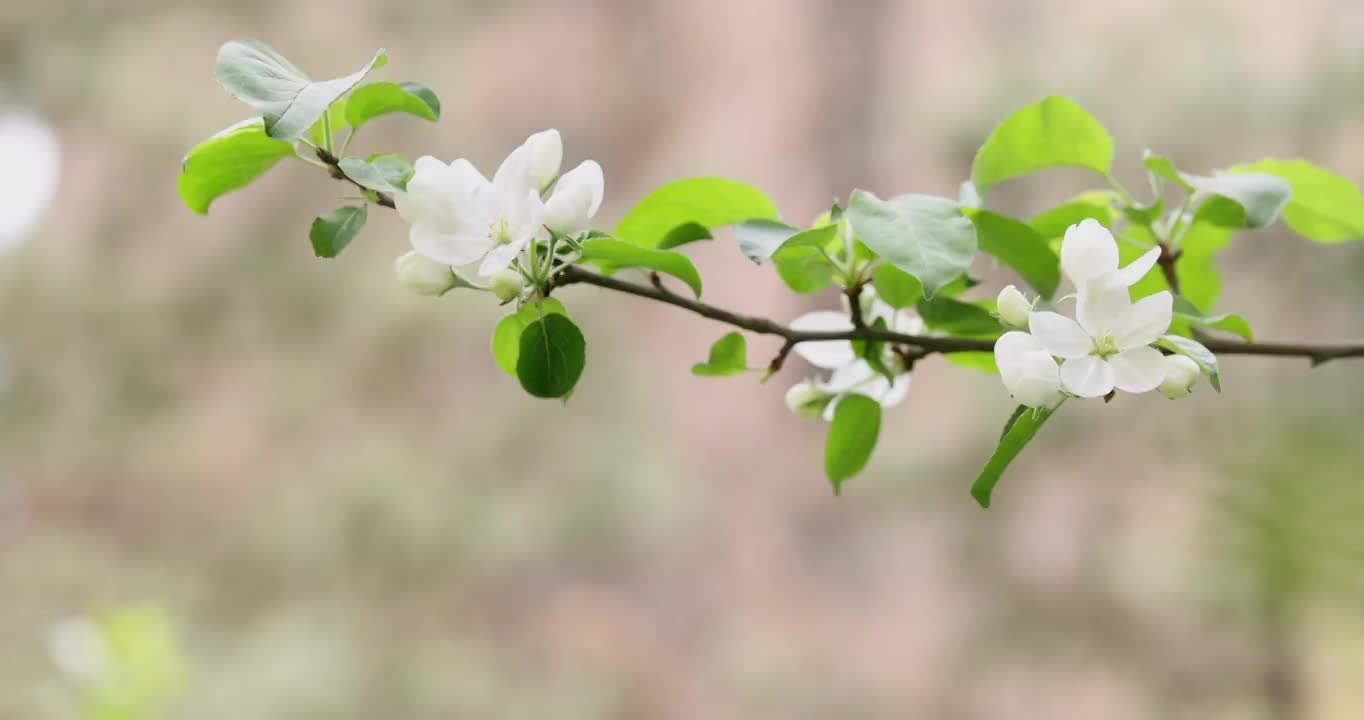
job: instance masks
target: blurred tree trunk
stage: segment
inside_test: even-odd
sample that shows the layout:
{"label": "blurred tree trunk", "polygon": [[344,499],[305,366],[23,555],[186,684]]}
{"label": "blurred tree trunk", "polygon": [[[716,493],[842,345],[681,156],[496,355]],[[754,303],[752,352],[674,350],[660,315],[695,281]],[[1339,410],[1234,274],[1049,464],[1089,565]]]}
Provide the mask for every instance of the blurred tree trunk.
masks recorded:
{"label": "blurred tree trunk", "polygon": [[843,199],[855,187],[874,187],[876,179],[875,142],[877,99],[883,96],[881,79],[882,53],[891,3],[887,0],[860,0],[856,2],[841,0],[823,0],[823,47],[827,55],[824,98],[821,104],[820,143],[821,165],[830,184]]}

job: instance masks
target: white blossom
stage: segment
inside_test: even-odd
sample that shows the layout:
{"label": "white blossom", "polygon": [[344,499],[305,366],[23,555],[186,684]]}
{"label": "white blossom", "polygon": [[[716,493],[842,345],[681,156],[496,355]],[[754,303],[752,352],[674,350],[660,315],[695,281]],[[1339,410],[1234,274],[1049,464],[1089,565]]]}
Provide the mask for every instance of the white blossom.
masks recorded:
{"label": "white blossom", "polygon": [[803,381],[789,388],[784,398],[788,408],[792,413],[804,417],[816,418],[820,417],[834,396],[811,381]]}
{"label": "white blossom", "polygon": [[559,233],[573,235],[587,229],[591,220],[600,208],[604,194],[604,178],[600,164],[588,159],[558,179],[545,205],[544,218],[545,226]]}
{"label": "white blossom", "polygon": [[1070,226],[1064,234],[1061,251],[1062,270],[1080,292],[1084,292],[1087,286],[1095,282],[1105,285],[1119,285],[1124,288],[1134,285],[1156,264],[1161,252],[1159,248],[1153,248],[1124,268],[1119,268],[1119,252],[1116,240],[1110,231],[1093,218],[1087,218],[1080,223]]}
{"label": "white blossom", "polygon": [[1026,332],[1012,331],[1001,336],[995,343],[995,357],[1002,381],[1014,400],[1023,405],[1036,408],[1048,408],[1056,406],[1063,399],[1058,365],[1055,359],[1039,340]]}
{"label": "white blossom", "polygon": [[523,277],[519,272],[509,269],[503,269],[493,274],[489,280],[489,291],[503,303],[510,302],[518,297],[523,287]]}
{"label": "white blossom", "polygon": [[447,264],[432,260],[414,251],[409,251],[395,260],[394,268],[400,284],[416,294],[430,296],[439,296],[459,285],[458,279],[452,268]]}
{"label": "white blossom", "polygon": [[[831,419],[838,398],[849,393],[865,394],[886,407],[894,406],[903,400],[909,388],[910,376],[901,359],[887,348],[881,362],[896,376],[893,382],[877,371],[864,359],[858,357],[850,340],[800,342],[793,350],[815,367],[833,371],[828,379],[815,381],[814,387],[835,397],[824,409],[824,419]],[[864,292],[866,312],[864,316],[869,325],[881,318],[891,331],[909,334],[922,333],[923,321],[908,311],[898,311],[877,298],[869,290]],[[802,316],[791,323],[793,329],[801,331],[851,331],[854,326],[848,313],[831,311],[815,311]]]}
{"label": "white blossom", "polygon": [[1166,290],[1131,303],[1126,287],[1091,287],[1081,292],[1077,304],[1077,321],[1054,312],[1032,312],[1028,323],[1032,334],[1051,354],[1064,360],[1059,372],[1064,389],[1080,398],[1102,397],[1115,389],[1131,393],[1147,392],[1159,386],[1166,374],[1161,352],[1149,346],[1167,331],[1172,319],[1172,295]]}
{"label": "white blossom", "polygon": [[1196,362],[1188,357],[1176,354],[1163,357],[1165,375],[1159,387],[1159,391],[1165,396],[1172,399],[1179,398],[1190,394],[1202,371]]}
{"label": "white blossom", "polygon": [[1002,323],[1010,327],[1022,329],[1027,328],[1032,305],[1023,294],[1013,285],[1009,285],[1000,292],[997,298],[997,313]]}

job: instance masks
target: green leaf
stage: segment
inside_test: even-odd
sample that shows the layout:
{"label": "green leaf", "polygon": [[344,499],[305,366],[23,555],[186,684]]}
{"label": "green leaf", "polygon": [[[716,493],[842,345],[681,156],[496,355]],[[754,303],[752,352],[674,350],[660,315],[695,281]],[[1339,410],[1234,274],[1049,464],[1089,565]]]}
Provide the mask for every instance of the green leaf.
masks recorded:
{"label": "green leaf", "polygon": [[719,339],[710,347],[708,362],[695,364],[692,369],[693,375],[718,377],[739,374],[747,371],[746,341],[743,335],[737,332],[732,332]]}
{"label": "green leaf", "polygon": [[800,232],[799,229],[774,220],[755,219],[737,223],[731,228],[737,239],[741,252],[754,262],[760,264],[770,259],[773,254],[787,239]]}
{"label": "green leaf", "polygon": [[183,160],[177,187],[180,196],[189,208],[198,214],[206,214],[211,204],[217,197],[247,185],[273,167],[280,159],[294,155],[293,146],[287,142],[269,137],[265,132],[261,118],[252,118],[229,127],[191,148]]}
{"label": "green leaf", "polygon": [[[654,190],[639,202],[620,222],[614,230],[615,237],[646,247],[675,247],[683,240],[709,239],[711,229],[752,219],[776,220],[777,216],[775,205],[761,190],[741,182],[720,178],[691,178],[668,183]],[[682,234],[668,238],[671,232],[683,225],[690,226]]]}
{"label": "green leaf", "polygon": [[933,329],[943,331],[956,336],[979,337],[997,337],[1003,333],[998,319],[987,309],[979,305],[943,296],[918,302],[918,310],[926,326]]}
{"label": "green leaf", "polygon": [[665,273],[683,281],[692,289],[698,298],[701,294],[702,282],[698,272],[688,257],[676,252],[643,247],[612,238],[595,238],[583,243],[582,260],[596,265],[608,273],[623,268],[644,268]]}
{"label": "green leaf", "polygon": [[1231,172],[1257,172],[1270,173],[1287,181],[1292,186],[1292,195],[1283,212],[1285,223],[1297,233],[1312,240],[1331,243],[1364,238],[1364,194],[1357,185],[1348,179],[1304,160],[1288,160],[1266,159],[1256,163],[1232,167]]}
{"label": "green leaf", "polygon": [[885,201],[868,192],[857,190],[852,195],[848,211],[848,217],[859,240],[888,262],[913,276],[921,282],[926,297],[931,297],[942,287],[964,273],[977,252],[977,239],[974,227],[954,201],[934,196],[908,194]]}
{"label": "green leaf", "polygon": [[525,327],[520,338],[520,352],[516,366],[516,374],[523,388],[533,396],[543,398],[559,398],[567,396],[575,386],[585,366],[585,340],[579,329],[565,314],[546,314]]}
{"label": "green leaf", "polygon": [[1174,165],[1172,161],[1166,157],[1146,149],[1143,156],[1144,165],[1153,176],[1173,182],[1186,192],[1192,192],[1194,189]]}
{"label": "green leaf", "polygon": [[326,258],[335,257],[353,240],[364,226],[367,219],[367,205],[343,206],[325,215],[316,217],[310,228],[310,239],[316,256]]}
{"label": "green leaf", "polygon": [[1232,230],[1205,221],[1201,208],[1193,223],[1186,232],[1180,244],[1180,253],[1175,263],[1175,272],[1180,285],[1180,294],[1199,308],[1214,308],[1222,286],[1214,260],[1215,254],[1229,244]]}
{"label": "green leaf", "polygon": [[1033,410],[1021,407],[1016,409],[1006,425],[1005,430],[997,448],[971,487],[970,493],[983,508],[990,507],[993,491],[1006,469],[1024,448],[1035,436],[1045,422],[1054,414],[1055,410],[1039,409]]}
{"label": "green leaf", "polygon": [[1028,221],[1028,225],[1042,237],[1049,239],[1062,237],[1069,227],[1091,217],[1106,227],[1111,227],[1118,214],[1112,203],[1116,195],[1107,191],[1091,191],[1080,195],[1061,205],[1039,214]]}
{"label": "green leaf", "polygon": [[1176,316],[1184,319],[1195,325],[1211,328],[1235,334],[1248,341],[1254,341],[1253,333],[1248,322],[1244,317],[1235,314],[1207,315],[1191,302],[1183,296],[1175,296],[1173,309]]}
{"label": "green leaf", "polygon": [[403,192],[414,170],[403,157],[395,154],[383,154],[364,159],[349,157],[341,159],[339,165],[349,178],[369,189],[381,192]]}
{"label": "green leaf", "polygon": [[492,353],[496,362],[509,376],[517,377],[517,363],[520,356],[520,340],[525,327],[539,319],[544,315],[552,314],[567,315],[566,309],[558,299],[545,297],[538,305],[534,302],[524,305],[517,311],[502,318],[494,328],[491,345]]}
{"label": "green leaf", "polygon": [[1175,335],[1165,335],[1156,341],[1156,345],[1188,357],[1196,362],[1204,374],[1208,376],[1210,384],[1217,392],[1221,393],[1220,376],[1216,356],[1202,344],[1193,339]]}
{"label": "green leaf", "polygon": [[1061,276],[1059,258],[1042,235],[1026,224],[994,212],[981,210],[971,213],[971,219],[976,229],[980,250],[993,256],[1016,271],[1045,299],[1053,296],[1060,284]]}
{"label": "green leaf", "polygon": [[796,233],[782,243],[773,253],[772,260],[780,277],[796,293],[811,293],[824,289],[833,278],[836,269],[829,260],[825,250],[838,232],[838,225],[825,225]]}
{"label": "green leaf", "polygon": [[874,450],[879,432],[881,417],[881,407],[878,402],[864,395],[853,393],[842,396],[837,402],[825,447],[825,470],[836,495],[840,494],[842,483],[862,470]]}
{"label": "green leaf", "polygon": [[923,287],[917,278],[890,264],[879,264],[873,272],[872,282],[878,297],[893,308],[900,309],[914,306],[923,296]]}
{"label": "green leaf", "polygon": [[1230,202],[1217,203],[1215,197],[1209,200],[1209,212],[1205,214],[1219,225],[1230,227],[1261,228],[1273,223],[1283,210],[1292,193],[1292,186],[1285,180],[1275,175],[1266,173],[1237,172],[1233,173],[1220,173],[1210,177],[1181,174],[1187,183],[1199,192],[1224,198]]}
{"label": "green leaf", "polygon": [[985,351],[964,351],[960,352],[945,353],[943,357],[948,361],[961,367],[993,374],[999,373],[993,352]]}
{"label": "green leaf", "polygon": [[354,89],[345,104],[345,120],[350,127],[357,129],[374,117],[394,113],[406,113],[434,122],[439,119],[441,110],[440,101],[432,89],[423,84],[411,82],[394,83],[385,81],[364,84]]}
{"label": "green leaf", "polygon": [[992,186],[1002,181],[1051,167],[1068,166],[1087,168],[1103,175],[1109,174],[1114,154],[1114,143],[1106,128],[1074,100],[1060,96],[1051,96],[1017,111],[994,130],[976,155],[971,178],[982,195]]}
{"label": "green leaf", "polygon": [[291,140],[301,136],[322,117],[332,103],[354,87],[371,71],[387,62],[386,52],[381,49],[363,69],[341,78],[317,82],[311,80],[300,70],[268,46],[257,40],[227,42],[220,48],[214,72],[219,82],[230,94],[261,112],[267,134],[278,139]]}

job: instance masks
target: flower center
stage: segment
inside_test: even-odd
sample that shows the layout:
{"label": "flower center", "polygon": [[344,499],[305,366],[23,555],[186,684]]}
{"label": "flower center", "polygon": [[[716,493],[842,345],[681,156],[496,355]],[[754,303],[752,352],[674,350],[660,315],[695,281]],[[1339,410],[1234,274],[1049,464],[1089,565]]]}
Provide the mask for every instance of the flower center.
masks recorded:
{"label": "flower center", "polygon": [[1093,339],[1093,346],[1090,354],[1106,360],[1120,353],[1120,350],[1115,339],[1109,336],[1102,336]]}
{"label": "flower center", "polygon": [[508,244],[512,241],[508,220],[504,217],[499,217],[490,224],[489,235],[496,245]]}

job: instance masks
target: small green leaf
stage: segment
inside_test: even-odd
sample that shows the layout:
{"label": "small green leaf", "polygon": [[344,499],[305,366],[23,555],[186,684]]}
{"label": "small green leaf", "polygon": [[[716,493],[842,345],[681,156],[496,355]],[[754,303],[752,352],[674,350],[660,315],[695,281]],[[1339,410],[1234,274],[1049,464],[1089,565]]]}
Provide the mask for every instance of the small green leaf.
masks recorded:
{"label": "small green leaf", "polygon": [[364,159],[349,157],[341,159],[339,165],[348,177],[366,188],[381,192],[405,192],[406,185],[413,172],[411,165],[401,156],[394,154],[383,154]]}
{"label": "small green leaf", "polygon": [[1217,392],[1221,393],[1220,376],[1216,356],[1202,344],[1193,339],[1175,335],[1165,335],[1156,341],[1156,345],[1188,357],[1196,362],[1204,374],[1208,376],[1210,383]]}
{"label": "small green leaf", "polygon": [[310,228],[310,238],[316,257],[331,258],[339,254],[358,234],[367,221],[367,206],[343,206],[325,215],[316,217]]}
{"label": "small green leaf", "polygon": [[695,364],[692,369],[693,375],[719,377],[739,374],[747,371],[746,341],[743,335],[737,332],[732,332],[719,339],[710,347],[708,362]]}
{"label": "small green leaf", "polygon": [[494,328],[491,344],[492,353],[496,362],[509,376],[517,377],[517,364],[520,354],[520,338],[526,326],[548,314],[567,315],[566,309],[559,300],[552,298],[543,298],[538,305],[533,302],[523,306],[517,311],[502,318]]}
{"label": "small green leaf", "polygon": [[811,293],[824,289],[833,278],[835,268],[828,258],[825,250],[835,237],[838,229],[838,225],[825,225],[796,233],[784,241],[773,253],[772,261],[780,277],[796,293]]}
{"label": "small green leaf", "polygon": [[902,195],[885,201],[868,192],[857,190],[852,195],[848,211],[848,217],[859,240],[888,262],[913,276],[921,282],[926,297],[931,297],[942,287],[964,273],[977,252],[977,241],[975,228],[956,203],[945,198],[923,195]]}
{"label": "small green leaf", "polygon": [[523,388],[533,396],[543,398],[559,398],[567,396],[575,386],[585,366],[585,341],[580,329],[564,314],[546,314],[525,327],[520,338],[520,351],[516,366],[516,374]]}
{"label": "small green leaf", "polygon": [[1175,296],[1173,309],[1175,315],[1188,321],[1194,325],[1211,328],[1238,335],[1248,341],[1254,341],[1253,333],[1248,322],[1244,317],[1235,314],[1207,315],[1191,302],[1183,296]]}
{"label": "small green leaf", "polygon": [[990,507],[993,491],[1006,469],[1037,433],[1045,422],[1054,414],[1055,410],[1041,409],[1034,410],[1021,407],[1014,411],[1006,425],[1005,430],[997,448],[971,487],[970,493],[983,508]]}
{"label": "small green leaf", "polygon": [[1173,182],[1186,192],[1192,192],[1194,188],[1177,169],[1169,158],[1155,153],[1147,149],[1143,156],[1144,165],[1153,176]]}
{"label": "small green leaf", "polygon": [[681,253],[644,247],[612,238],[601,237],[589,240],[583,244],[582,260],[596,265],[607,273],[623,268],[644,268],[665,273],[683,281],[692,289],[698,298],[701,294],[702,282],[699,274],[690,259]]}
{"label": "small green leaf", "polygon": [[993,256],[1016,271],[1045,299],[1053,296],[1060,284],[1061,276],[1059,258],[1042,235],[1026,224],[994,212],[979,210],[971,213],[971,219],[975,226],[980,250]]}
{"label": "small green leaf", "polygon": [[441,109],[440,101],[432,89],[423,84],[410,82],[395,83],[384,81],[364,84],[354,89],[345,102],[345,120],[350,127],[357,129],[373,118],[390,113],[407,113],[433,122],[439,120]]}
{"label": "small green leaf", "polygon": [[177,187],[180,196],[189,208],[198,214],[206,214],[211,204],[217,197],[245,186],[270,169],[280,160],[294,154],[293,144],[267,136],[261,118],[252,118],[227,128],[192,148],[183,160]]}
{"label": "small green leaf", "polygon": [[1109,174],[1114,154],[1114,143],[1104,126],[1071,98],[1051,96],[1015,112],[992,132],[979,151],[973,163],[972,178],[978,191],[983,194],[992,186],[1002,181],[1051,167],[1068,166],[1087,168],[1103,175]]}
{"label": "small green leaf", "polygon": [[989,310],[979,305],[944,296],[918,302],[918,309],[926,327],[943,331],[956,336],[997,338],[1002,332],[999,321]]}
{"label": "small green leaf", "polygon": [[268,46],[257,40],[227,42],[219,51],[215,68],[218,81],[230,94],[261,112],[267,134],[277,139],[290,140],[300,137],[312,127],[336,100],[353,88],[371,71],[387,62],[386,52],[381,49],[363,69],[344,77],[320,82],[311,81],[304,73]]}
{"label": "small green leaf", "polygon": [[876,445],[881,422],[881,405],[868,396],[854,393],[842,396],[837,402],[825,447],[825,470],[836,495],[840,494],[843,482],[861,471],[868,461]]}
{"label": "small green leaf", "polygon": [[1355,183],[1344,177],[1302,160],[1288,160],[1266,159],[1256,163],[1232,167],[1231,172],[1257,172],[1270,173],[1283,179],[1292,186],[1292,195],[1283,212],[1285,223],[1297,233],[1312,240],[1331,243],[1364,238],[1364,194]]}
{"label": "small green leaf", "polygon": [[798,229],[774,220],[757,219],[744,221],[734,225],[732,229],[738,241],[741,252],[754,262],[760,264],[770,259],[773,253],[788,239],[801,231]]}
{"label": "small green leaf", "polygon": [[873,273],[872,282],[878,297],[892,307],[898,309],[912,307],[923,298],[923,287],[917,278],[892,265],[883,263],[877,266]]}
{"label": "small green leaf", "polygon": [[[713,228],[754,219],[776,220],[776,207],[762,191],[741,182],[720,178],[691,178],[668,183],[654,190],[639,202],[616,226],[613,236],[640,246],[662,248],[679,245],[682,238],[692,240],[710,237],[709,232]],[[682,225],[693,225],[682,235],[669,238],[670,232]]]}
{"label": "small green leaf", "polygon": [[945,353],[943,357],[948,361],[961,367],[998,375],[999,371],[993,352],[985,351],[964,351],[960,352]]}

